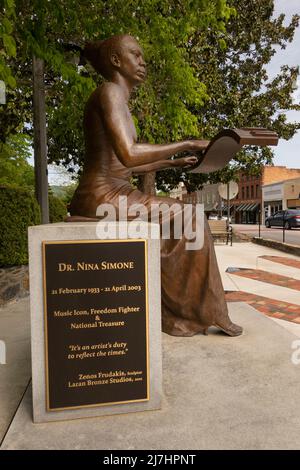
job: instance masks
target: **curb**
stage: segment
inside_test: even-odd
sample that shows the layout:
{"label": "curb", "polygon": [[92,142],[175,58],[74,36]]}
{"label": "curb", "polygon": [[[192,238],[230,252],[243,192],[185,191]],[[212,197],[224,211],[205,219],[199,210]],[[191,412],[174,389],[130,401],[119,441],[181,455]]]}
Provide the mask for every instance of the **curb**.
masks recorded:
{"label": "curb", "polygon": [[300,246],[296,245],[289,244],[273,240],[255,237],[254,237],[250,240],[254,243],[271,248],[285,252],[291,254],[298,256],[300,256]]}
{"label": "curb", "polygon": [[233,243],[240,243],[251,242],[252,238],[252,236],[242,232],[240,232],[232,228],[232,237]]}
{"label": "curb", "polygon": [[5,267],[0,268],[0,307],[4,307],[7,303],[16,300],[21,299],[29,295],[29,278],[28,265],[22,265],[20,266],[14,266],[3,268]]}

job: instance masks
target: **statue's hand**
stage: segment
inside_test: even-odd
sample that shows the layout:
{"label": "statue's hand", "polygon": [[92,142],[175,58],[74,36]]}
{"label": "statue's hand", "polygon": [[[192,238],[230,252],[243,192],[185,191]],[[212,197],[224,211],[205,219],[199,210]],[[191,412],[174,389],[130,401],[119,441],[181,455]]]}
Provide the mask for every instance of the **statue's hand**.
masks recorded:
{"label": "statue's hand", "polygon": [[205,140],[192,140],[190,141],[189,142],[190,150],[193,151],[202,151],[206,149],[210,142],[211,141]]}
{"label": "statue's hand", "polygon": [[198,162],[198,158],[195,156],[187,156],[189,157],[177,158],[179,159],[172,160],[172,166],[175,167],[190,167],[196,165]]}

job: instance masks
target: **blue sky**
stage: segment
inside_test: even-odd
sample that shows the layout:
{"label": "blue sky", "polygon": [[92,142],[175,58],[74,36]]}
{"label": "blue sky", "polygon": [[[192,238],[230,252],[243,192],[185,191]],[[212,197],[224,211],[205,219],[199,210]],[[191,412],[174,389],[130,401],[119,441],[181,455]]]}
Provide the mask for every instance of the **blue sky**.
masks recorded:
{"label": "blue sky", "polygon": [[[300,65],[300,27],[298,27],[295,33],[293,42],[284,50],[279,49],[266,69],[271,79],[274,76],[279,72],[282,65],[286,65],[295,66]],[[294,137],[288,141],[281,139],[275,151],[274,165],[283,165],[292,168],[300,168],[300,133],[299,130]],[[286,21],[289,21],[293,14],[297,13],[300,14],[300,0],[275,0],[274,4],[275,6],[274,15],[275,17],[282,13],[286,13]],[[300,121],[300,111],[291,111],[287,114],[289,121]],[[300,77],[298,77],[298,88],[295,92],[294,95],[295,102],[300,103]]]}
{"label": "blue sky", "polygon": [[[272,60],[267,67],[268,74],[270,79],[280,72],[280,67],[283,65],[295,66],[300,65],[300,27],[298,27],[295,33],[293,42],[287,46],[285,50],[278,49]],[[275,149],[274,165],[285,165],[290,168],[300,168],[300,130],[291,140],[287,141],[281,139],[278,145]],[[286,23],[288,23],[293,14],[300,13],[300,0],[275,0],[274,3],[275,8],[274,13],[275,18],[283,12],[286,16]],[[55,165],[49,165],[49,183],[53,185],[56,184],[65,184],[69,182],[68,176],[62,171],[56,168]],[[287,113],[289,121],[300,121],[300,111],[292,111]],[[298,88],[294,94],[295,102],[300,103],[300,76],[298,79]]]}

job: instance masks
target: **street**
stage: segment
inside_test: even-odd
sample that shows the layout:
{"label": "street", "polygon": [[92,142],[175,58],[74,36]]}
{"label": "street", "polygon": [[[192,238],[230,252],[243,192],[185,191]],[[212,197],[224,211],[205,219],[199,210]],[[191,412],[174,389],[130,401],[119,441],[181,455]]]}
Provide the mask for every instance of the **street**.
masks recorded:
{"label": "street", "polygon": [[[283,229],[280,227],[267,228],[263,225],[261,225],[261,237],[264,238],[273,240],[278,241],[283,241]],[[237,232],[241,232],[254,237],[259,235],[259,226],[252,224],[232,224],[233,229]],[[300,245],[300,228],[297,229],[285,230],[285,242],[295,245]]]}

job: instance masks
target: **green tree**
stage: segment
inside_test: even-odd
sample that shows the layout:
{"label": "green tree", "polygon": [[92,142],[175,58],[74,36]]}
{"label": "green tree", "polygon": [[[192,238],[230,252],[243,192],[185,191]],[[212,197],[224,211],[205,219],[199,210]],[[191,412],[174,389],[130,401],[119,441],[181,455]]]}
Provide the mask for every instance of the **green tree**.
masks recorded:
{"label": "green tree", "polygon": [[[281,66],[281,71],[275,78],[269,79],[266,69],[275,52],[276,46],[285,49],[288,43],[293,40],[295,29],[299,23],[299,15],[294,15],[289,25],[284,27],[284,17],[283,13],[277,19],[272,18],[274,6],[274,0],[257,1],[253,0],[229,0],[227,5],[236,7],[236,15],[230,18],[226,26],[226,31],[220,32],[211,31],[194,35],[187,47],[190,63],[192,63],[197,77],[201,77],[210,99],[204,102],[199,113],[194,109],[189,108],[198,118],[198,126],[203,137],[210,139],[223,128],[246,127],[263,127],[276,131],[281,139],[290,139],[300,127],[300,122],[292,123],[287,122],[286,110],[300,110],[300,106],[293,104],[293,85],[299,72],[298,67]],[[273,152],[271,148],[248,147],[239,153],[230,166],[223,170],[209,175],[193,175],[181,170],[160,172],[157,176],[157,187],[163,189],[169,189],[178,185],[179,181],[183,181],[189,191],[193,191],[206,182],[224,182],[237,177],[239,169],[256,174],[264,164],[272,164]]]}
{"label": "green tree", "polygon": [[[46,64],[47,108],[49,147],[49,158],[51,162],[63,162],[72,170],[76,164],[81,164],[83,155],[82,117],[84,103],[99,79],[95,74],[86,68],[80,69],[69,61],[61,43],[72,42],[83,44],[86,39],[100,39],[108,37],[113,34],[130,33],[139,39],[144,48],[149,67],[149,77],[147,83],[137,93],[132,105],[140,138],[153,142],[178,139],[193,134],[198,136],[197,118],[194,113],[194,108],[199,110],[207,95],[201,79],[196,76],[189,62],[185,45],[193,35],[205,30],[224,30],[224,24],[233,10],[227,7],[226,0],[179,0],[175,1],[147,0],[130,0],[124,3],[119,0],[79,2],[72,0],[15,0],[15,2],[7,0],[4,11],[4,16],[11,18],[12,31],[16,45],[16,57],[12,52],[5,57],[17,81],[16,88],[10,87],[8,94],[8,104],[4,107],[0,117],[3,141],[12,133],[19,132],[26,121],[26,129],[30,134],[32,121],[30,101],[26,98],[31,89],[31,58],[33,54],[44,59]],[[17,100],[21,103],[20,110],[16,113],[16,107],[9,105]],[[7,7],[8,3],[16,7],[12,14]]]}
{"label": "green tree", "polygon": [[3,80],[10,88],[14,88],[16,85],[16,81],[8,64],[8,59],[16,56],[16,44],[14,36],[13,38],[14,28],[14,22],[16,17],[15,12],[15,4],[14,0],[2,0],[1,4],[0,17],[0,80]]}
{"label": "green tree", "polygon": [[28,159],[31,155],[31,142],[27,135],[21,134],[16,134],[11,136],[7,141],[7,143],[2,146],[2,151],[0,154],[0,185],[13,185],[34,190],[34,168],[28,163]]}
{"label": "green tree", "polygon": [[[8,102],[0,116],[0,126],[3,130],[2,142],[10,135],[24,130],[30,134],[32,121],[30,97],[31,89],[31,58],[33,54],[45,59],[46,73],[49,161],[63,163],[72,171],[82,164],[83,150],[82,120],[84,103],[100,79],[87,67],[77,67],[71,60],[72,56],[63,49],[62,44],[68,42],[83,44],[86,39],[100,39],[125,32],[137,37],[143,46],[148,64],[148,78],[145,84],[137,90],[131,104],[140,140],[159,143],[193,136],[210,138],[223,127],[262,126],[276,130],[281,138],[291,138],[300,126],[287,123],[286,116],[280,109],[296,109],[292,102],[292,82],[298,71],[294,68],[285,67],[273,81],[268,80],[265,67],[269,62],[277,45],[284,47],[293,37],[299,18],[295,16],[288,27],[283,26],[284,16],[272,20],[273,0],[173,0],[131,0],[124,2],[118,0],[79,2],[72,0],[7,0],[5,12],[12,26],[8,28],[16,43],[16,58],[13,47],[6,51],[5,59],[18,84],[14,89],[9,84]],[[272,151],[268,149],[248,149],[240,153],[233,167],[208,176],[211,181],[225,180],[233,176],[236,168],[253,169],[272,161]],[[192,175],[180,170],[157,173],[157,187],[167,191],[183,180],[190,192],[207,180],[207,175]]]}

